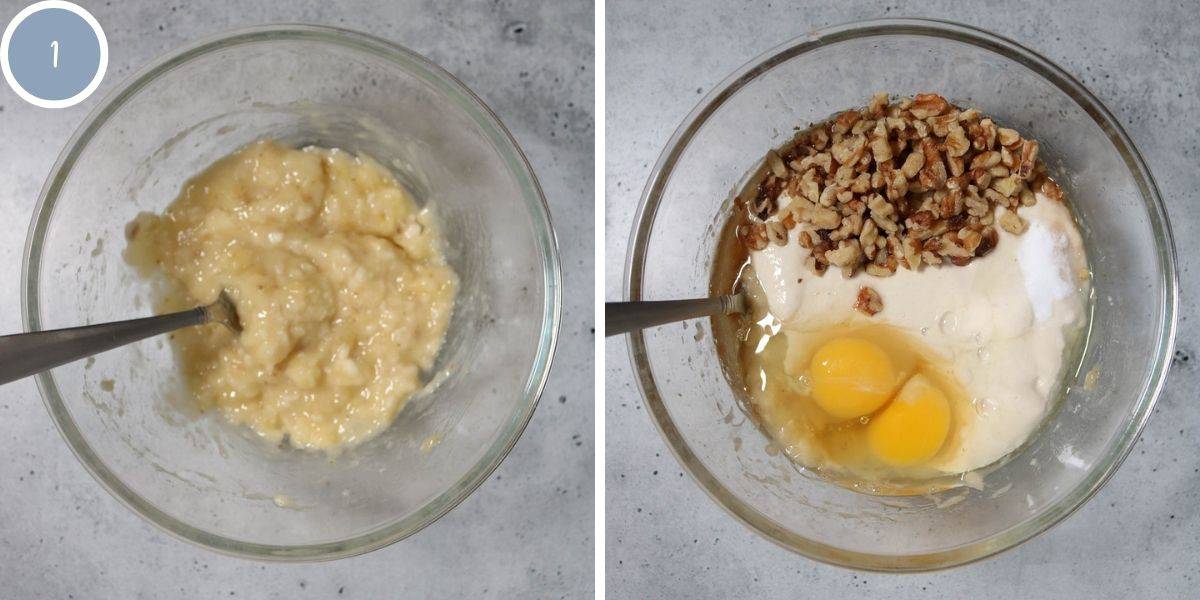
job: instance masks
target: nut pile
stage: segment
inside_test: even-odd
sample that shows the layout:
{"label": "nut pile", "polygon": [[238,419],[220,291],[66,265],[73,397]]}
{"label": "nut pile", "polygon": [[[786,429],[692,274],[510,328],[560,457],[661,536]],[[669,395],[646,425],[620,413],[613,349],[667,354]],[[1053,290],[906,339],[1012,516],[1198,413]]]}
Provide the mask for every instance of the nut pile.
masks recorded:
{"label": "nut pile", "polygon": [[[938,94],[920,94],[891,103],[887,94],[874,95],[866,109],[845,111],[831,120],[801,132],[785,153],[769,152],[764,177],[737,203],[748,218],[736,230],[739,241],[749,250],[761,250],[769,244],[786,245],[790,230],[802,224],[797,240],[810,251],[808,267],[818,275],[835,266],[851,277],[861,269],[874,276],[890,276],[900,267],[917,270],[924,264],[963,266],[993,250],[998,241],[997,227],[1018,235],[1027,227],[1015,208],[1035,204],[1037,192],[1061,202],[1062,190],[1045,173],[1037,141],[1021,138],[1016,131],[1000,127],[975,109],[960,110]],[[780,197],[785,191],[790,201],[780,210]]]}

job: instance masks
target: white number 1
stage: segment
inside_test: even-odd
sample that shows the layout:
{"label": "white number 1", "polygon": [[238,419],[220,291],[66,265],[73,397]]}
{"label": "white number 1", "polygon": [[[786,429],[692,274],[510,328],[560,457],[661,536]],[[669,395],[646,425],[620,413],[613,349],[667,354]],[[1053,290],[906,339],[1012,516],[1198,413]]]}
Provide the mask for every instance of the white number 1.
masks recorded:
{"label": "white number 1", "polygon": [[55,70],[58,66],[59,44],[57,40],[51,42],[50,46],[51,46],[53,52],[52,65]]}

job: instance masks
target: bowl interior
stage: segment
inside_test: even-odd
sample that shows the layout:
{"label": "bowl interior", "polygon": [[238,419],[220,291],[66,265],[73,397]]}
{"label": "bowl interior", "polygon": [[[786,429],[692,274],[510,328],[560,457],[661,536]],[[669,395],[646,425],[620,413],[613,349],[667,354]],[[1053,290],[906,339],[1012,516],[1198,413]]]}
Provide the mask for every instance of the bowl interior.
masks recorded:
{"label": "bowl interior", "polygon": [[266,28],[203,43],[157,65],[108,102],[72,142],[48,184],[34,222],[27,263],[27,327],[45,329],[131,318],[151,310],[151,286],[123,261],[124,225],[141,211],[160,211],[175,198],[185,180],[245,143],[266,137],[298,145],[317,144],[368,154],[391,168],[420,203],[433,206],[443,225],[449,259],[462,281],[450,330],[430,382],[383,435],[337,457],[270,446],[213,414],[196,415],[165,339],[153,339],[53,370],[39,378],[45,397],[68,441],[102,482],[135,509],[171,531],[221,550],[265,556],[323,557],[356,552],[401,538],[443,514],[483,480],[516,440],[532,412],[548,366],[557,319],[557,257],[541,193],[516,145],[487,109],[460,84],[419,56],[365,36],[317,28]]}
{"label": "bowl interior", "polygon": [[[935,495],[903,498],[868,497],[813,478],[770,447],[768,438],[750,422],[722,373],[709,322],[665,326],[631,337],[634,365],[650,409],[669,444],[710,495],[753,528],[785,546],[821,560],[868,569],[925,569],[970,561],[1021,542],[1059,520],[1093,493],[1128,451],[1157,394],[1166,366],[1174,323],[1173,250],[1154,185],[1124,133],[1090,94],[1052,65],[1007,41],[963,27],[929,22],[874,22],[828,30],[810,40],[783,46],[754,61],[711,94],[676,133],[648,186],[631,253],[628,282],[630,299],[686,298],[706,295],[718,233],[731,212],[731,198],[768,149],[783,145],[795,131],[847,108],[861,106],[878,90],[903,95],[932,91],[982,111],[1040,141],[1049,169],[1066,190],[1082,229],[1094,278],[1094,308],[1089,337],[1079,370],[1067,374],[1065,394],[1044,428],[1007,463],[984,474],[982,489],[961,488]],[[1083,386],[1086,373],[1097,372],[1095,385]]]}

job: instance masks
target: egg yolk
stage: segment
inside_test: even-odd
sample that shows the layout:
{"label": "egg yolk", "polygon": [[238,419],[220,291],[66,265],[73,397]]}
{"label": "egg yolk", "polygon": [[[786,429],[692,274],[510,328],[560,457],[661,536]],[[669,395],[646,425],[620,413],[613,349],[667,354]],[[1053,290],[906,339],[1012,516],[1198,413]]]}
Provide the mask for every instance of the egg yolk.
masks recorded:
{"label": "egg yolk", "polygon": [[949,432],[951,419],[950,406],[947,396],[923,375],[918,374],[910,378],[889,406],[872,418],[867,430],[868,444],[875,456],[886,463],[895,466],[908,466],[923,462],[933,457],[943,445]]}
{"label": "egg yolk", "polygon": [[844,337],[831,340],[820,347],[812,357],[810,367],[813,400],[828,414],[838,419],[851,419],[872,413],[881,407],[892,395],[898,384],[897,370],[886,352],[878,345],[860,338]]}

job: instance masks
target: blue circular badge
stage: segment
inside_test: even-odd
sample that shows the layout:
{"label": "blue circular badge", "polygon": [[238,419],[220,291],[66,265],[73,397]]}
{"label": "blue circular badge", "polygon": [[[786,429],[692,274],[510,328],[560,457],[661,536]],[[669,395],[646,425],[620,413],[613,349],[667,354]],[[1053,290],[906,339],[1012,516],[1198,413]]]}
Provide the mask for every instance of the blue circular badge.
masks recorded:
{"label": "blue circular badge", "polygon": [[23,9],[5,29],[0,47],[0,58],[5,79],[17,94],[30,103],[44,108],[61,108],[71,106],[84,100],[99,86],[107,66],[108,55],[106,38],[99,24],[91,14],[75,4],[61,0],[43,0]]}

